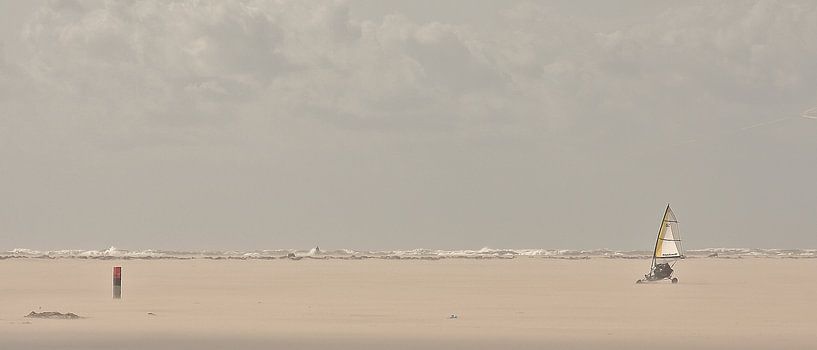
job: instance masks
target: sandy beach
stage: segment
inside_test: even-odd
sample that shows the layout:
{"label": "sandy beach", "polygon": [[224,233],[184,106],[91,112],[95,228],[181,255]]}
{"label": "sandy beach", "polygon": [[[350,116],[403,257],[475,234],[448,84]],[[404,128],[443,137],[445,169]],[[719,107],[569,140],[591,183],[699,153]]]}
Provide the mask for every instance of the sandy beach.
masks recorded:
{"label": "sandy beach", "polygon": [[[634,281],[648,269],[649,260],[597,259],[575,260],[520,258],[487,260],[449,259],[434,261],[365,260],[361,261],[323,260],[135,260],[7,259],[0,262],[0,349],[315,349],[322,348],[345,349],[544,349],[608,349],[687,348],[725,349],[812,348],[817,341],[817,305],[812,298],[817,292],[817,260],[761,258],[729,259],[687,259],[676,266],[680,284],[635,285]],[[31,311],[73,312],[84,318],[76,320],[49,320],[24,318]],[[123,265],[123,300],[111,299],[111,266]]]}

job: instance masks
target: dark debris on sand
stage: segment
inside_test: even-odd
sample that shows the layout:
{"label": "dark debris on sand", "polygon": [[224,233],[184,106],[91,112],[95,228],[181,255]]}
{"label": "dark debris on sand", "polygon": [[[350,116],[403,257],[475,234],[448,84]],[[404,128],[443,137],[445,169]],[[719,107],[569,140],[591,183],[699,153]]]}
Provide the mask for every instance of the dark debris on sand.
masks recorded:
{"label": "dark debris on sand", "polygon": [[48,311],[44,312],[37,312],[33,311],[24,317],[28,318],[51,319],[77,319],[82,318],[74,313],[64,313]]}

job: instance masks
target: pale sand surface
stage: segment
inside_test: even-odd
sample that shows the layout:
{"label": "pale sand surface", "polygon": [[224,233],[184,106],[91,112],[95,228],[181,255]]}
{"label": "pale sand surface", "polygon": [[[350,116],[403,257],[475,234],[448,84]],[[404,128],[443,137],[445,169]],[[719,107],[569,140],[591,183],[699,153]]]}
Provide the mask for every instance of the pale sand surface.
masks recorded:
{"label": "pale sand surface", "polygon": [[[815,349],[817,341],[817,259],[687,259],[676,266],[680,284],[637,285],[633,282],[647,271],[649,260],[559,260],[519,258],[511,260],[471,260],[411,261],[377,260],[350,261],[332,260],[219,261],[205,260],[126,260],[18,259],[0,260],[0,349],[587,349],[739,349]],[[87,318],[77,320],[43,320],[23,318],[30,310],[73,312]],[[111,266],[123,265],[123,300],[111,300]],[[453,312],[460,318],[453,320],[446,319]]]}

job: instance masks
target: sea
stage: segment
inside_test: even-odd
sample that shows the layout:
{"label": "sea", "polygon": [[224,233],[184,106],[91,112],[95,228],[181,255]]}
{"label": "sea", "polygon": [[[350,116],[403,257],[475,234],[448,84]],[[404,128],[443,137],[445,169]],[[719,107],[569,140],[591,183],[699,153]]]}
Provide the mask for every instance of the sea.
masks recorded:
{"label": "sea", "polygon": [[[527,258],[550,259],[651,259],[651,250],[628,250],[598,249],[577,250],[571,249],[498,249],[485,247],[477,250],[449,250],[427,249],[389,250],[322,249],[318,248],[304,249],[232,250],[162,250],[158,249],[132,250],[111,247],[107,249],[95,250],[87,250],[69,249],[45,251],[19,248],[0,252],[0,259],[181,259],[216,259],[263,260],[286,259],[298,260],[303,259],[332,259],[351,260],[374,259],[405,259],[430,260],[453,259],[508,259]],[[704,248],[687,250],[684,258],[723,258],[727,259],[744,258],[817,258],[817,249],[778,249],[756,248]]]}

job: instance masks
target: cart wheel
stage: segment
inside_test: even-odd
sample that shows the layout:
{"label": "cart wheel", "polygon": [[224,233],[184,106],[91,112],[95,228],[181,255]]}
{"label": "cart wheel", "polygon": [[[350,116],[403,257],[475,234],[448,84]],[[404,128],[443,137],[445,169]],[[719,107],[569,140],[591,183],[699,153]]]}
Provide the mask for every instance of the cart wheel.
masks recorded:
{"label": "cart wheel", "polygon": [[678,279],[677,278],[673,278],[672,277],[671,282],[674,284],[678,283]]}

